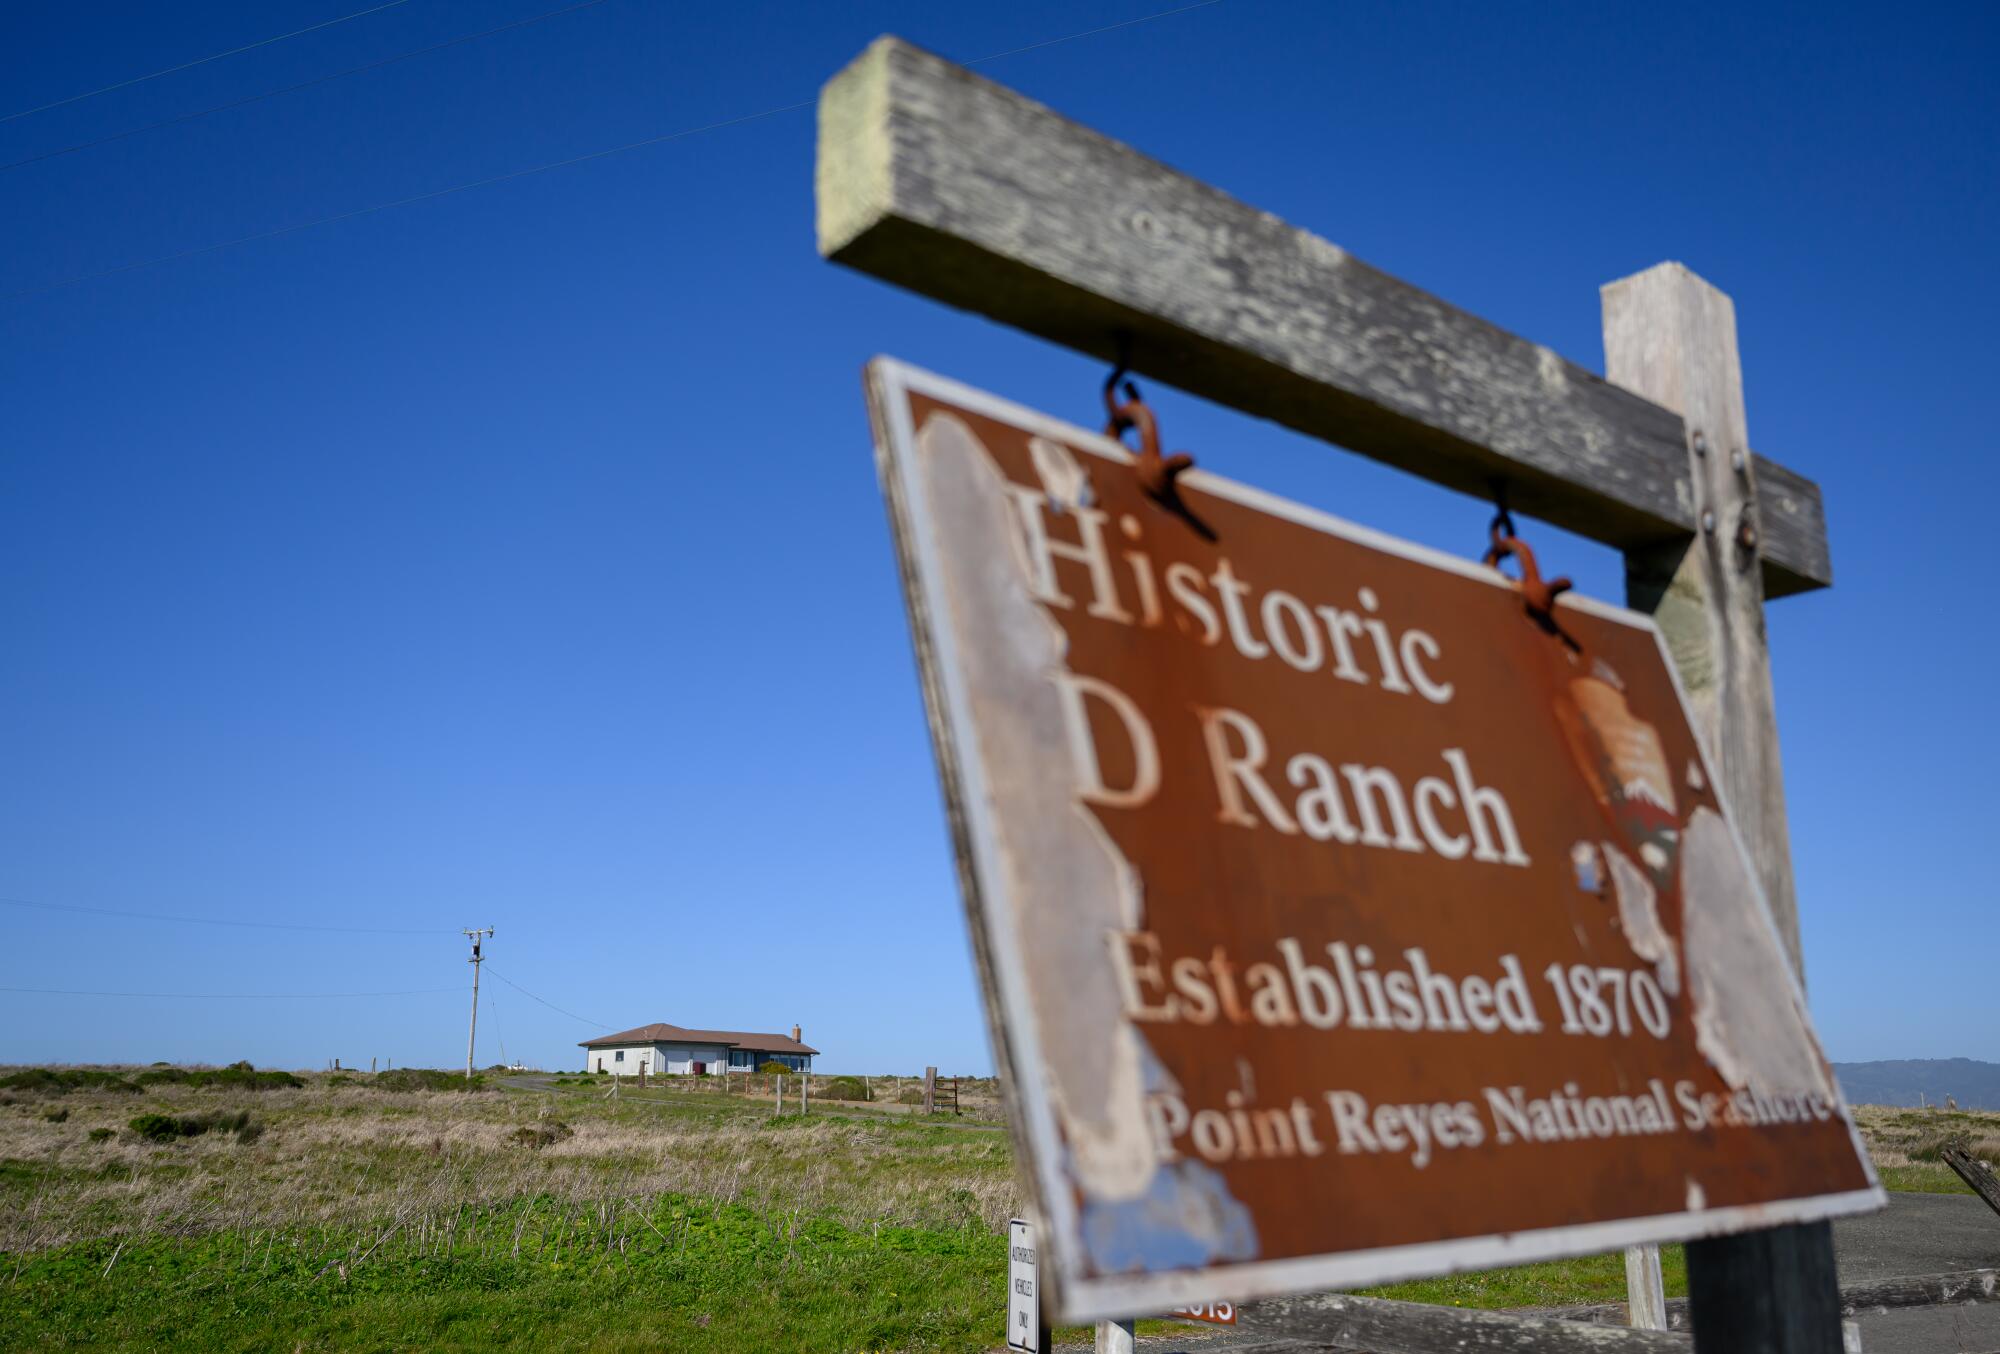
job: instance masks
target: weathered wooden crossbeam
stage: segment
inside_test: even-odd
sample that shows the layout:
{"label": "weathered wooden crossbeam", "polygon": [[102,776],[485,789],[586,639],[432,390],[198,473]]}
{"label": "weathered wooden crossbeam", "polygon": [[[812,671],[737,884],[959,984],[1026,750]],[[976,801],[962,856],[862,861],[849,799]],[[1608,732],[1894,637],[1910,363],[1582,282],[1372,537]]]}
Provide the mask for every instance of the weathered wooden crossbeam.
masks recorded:
{"label": "weathered wooden crossbeam", "polygon": [[[1456,489],[1485,497],[1503,479],[1514,507],[1625,551],[1691,537],[1701,528],[1681,416],[1354,258],[1345,251],[902,40],[883,37],[833,79],[820,97],[818,245],[827,258],[1110,361],[1125,336],[1137,371],[1336,443]],[[1775,596],[1826,586],[1832,577],[1820,491],[1809,479],[1757,457],[1754,464],[1765,594]]]}

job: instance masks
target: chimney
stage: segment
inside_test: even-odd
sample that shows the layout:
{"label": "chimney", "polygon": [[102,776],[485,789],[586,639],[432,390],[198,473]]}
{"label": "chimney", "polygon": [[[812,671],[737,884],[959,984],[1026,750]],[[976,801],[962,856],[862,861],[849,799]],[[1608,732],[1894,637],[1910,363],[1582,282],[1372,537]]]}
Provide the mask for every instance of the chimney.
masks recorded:
{"label": "chimney", "polygon": [[794,1024],[791,1030],[791,1037],[793,1042],[798,1043],[802,1042],[801,1028],[798,1024]]}

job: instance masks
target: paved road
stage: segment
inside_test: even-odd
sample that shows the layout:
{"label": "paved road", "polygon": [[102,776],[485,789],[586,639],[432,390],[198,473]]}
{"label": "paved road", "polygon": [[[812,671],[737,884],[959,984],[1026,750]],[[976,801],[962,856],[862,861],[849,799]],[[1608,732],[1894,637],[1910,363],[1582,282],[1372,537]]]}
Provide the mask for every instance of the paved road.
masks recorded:
{"label": "paved road", "polygon": [[[1889,1208],[1878,1214],[1835,1222],[1836,1255],[1844,1285],[1904,1276],[2000,1267],[2000,1216],[1970,1195],[1891,1194]],[[1914,1309],[1861,1318],[1864,1354],[2000,1354],[2000,1303]],[[1184,1335],[1141,1338],[1137,1345],[1144,1354],[1249,1354],[1256,1350],[1307,1350],[1313,1346],[1281,1345],[1223,1330],[1207,1331],[1192,1328]],[[1059,1347],[1066,1351],[1089,1349],[1084,1345]]]}
{"label": "paved road", "polygon": [[1906,1275],[1939,1273],[1967,1269],[2000,1267],[2000,1217],[1975,1196],[1952,1194],[1890,1194],[1890,1207],[1881,1213],[1839,1221],[1835,1225],[1836,1250],[1843,1283],[1860,1283]]}
{"label": "paved road", "polygon": [[[1964,1195],[1892,1194],[1885,1212],[1835,1223],[1836,1247],[1843,1283],[1857,1283],[1908,1275],[2000,1267],[2000,1218],[1977,1197]],[[1914,1309],[1861,1317],[1864,1354],[1989,1354],[2000,1349],[2000,1303]]]}

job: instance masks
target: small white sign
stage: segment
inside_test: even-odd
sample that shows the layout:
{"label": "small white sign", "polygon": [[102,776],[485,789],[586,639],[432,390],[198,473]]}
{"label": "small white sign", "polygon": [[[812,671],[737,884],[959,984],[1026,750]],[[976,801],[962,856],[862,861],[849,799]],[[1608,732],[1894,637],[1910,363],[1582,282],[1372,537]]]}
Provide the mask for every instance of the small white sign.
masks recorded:
{"label": "small white sign", "polygon": [[1008,1349],[1026,1354],[1041,1354],[1035,1237],[1031,1223],[1015,1218],[1009,1222],[1008,1273]]}
{"label": "small white sign", "polygon": [[1166,1315],[1170,1317],[1219,1325],[1236,1325],[1236,1308],[1232,1302],[1206,1302],[1171,1308]]}

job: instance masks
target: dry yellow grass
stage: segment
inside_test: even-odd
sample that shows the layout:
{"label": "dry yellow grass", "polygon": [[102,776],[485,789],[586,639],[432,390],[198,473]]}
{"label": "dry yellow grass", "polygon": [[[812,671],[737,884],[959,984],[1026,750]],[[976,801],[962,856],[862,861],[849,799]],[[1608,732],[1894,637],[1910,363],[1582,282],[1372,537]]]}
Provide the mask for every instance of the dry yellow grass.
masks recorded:
{"label": "dry yellow grass", "polygon": [[[90,1091],[50,1097],[15,1095],[0,1110],[0,1251],[25,1252],[103,1236],[184,1235],[227,1229],[261,1232],[402,1217],[436,1219],[519,1198],[543,1197],[606,1208],[675,1194],[868,1222],[1000,1227],[1019,1206],[1005,1134],[953,1125],[852,1119],[828,1113],[771,1119],[768,1103],[604,1101],[595,1091],[388,1092],[314,1078],[303,1089],[247,1092],[162,1086],[141,1094]],[[212,1134],[156,1145],[129,1131],[127,1122],[141,1112],[184,1113],[248,1107],[267,1128],[254,1143]],[[521,1132],[556,1122],[568,1135]],[[111,1129],[111,1137],[93,1143],[92,1129]],[[556,1137],[540,1148],[523,1139]]]}
{"label": "dry yellow grass", "polygon": [[1973,1155],[1992,1163],[2000,1163],[2000,1113],[1974,1110],[1917,1109],[1864,1105],[1855,1107],[1855,1119],[1886,1189],[1916,1192],[1970,1192],[1953,1171],[1938,1158],[1938,1148],[1947,1141],[1960,1140]]}
{"label": "dry yellow grass", "polygon": [[[670,1194],[867,1222],[952,1226],[972,1221],[997,1230],[1020,1206],[1006,1135],[962,1123],[850,1117],[833,1104],[806,1118],[772,1119],[768,1101],[671,1094],[606,1102],[597,1087],[560,1087],[549,1092],[383,1092],[356,1078],[311,1077],[302,1089],[251,1092],[162,1085],[138,1094],[95,1091],[0,1096],[0,1251],[24,1253],[103,1236],[188,1235],[228,1229],[264,1232],[403,1217],[432,1219],[522,1198],[543,1197],[602,1208],[645,1203]],[[1890,1189],[1949,1190],[1963,1188],[1936,1156],[1941,1141],[1957,1136],[1988,1160],[2000,1161],[2000,1114],[1860,1107],[1856,1116],[1876,1165]],[[254,1143],[215,1133],[160,1145],[140,1139],[126,1124],[141,1112],[188,1113],[248,1107],[267,1128]],[[523,1133],[553,1123],[568,1132]]]}

